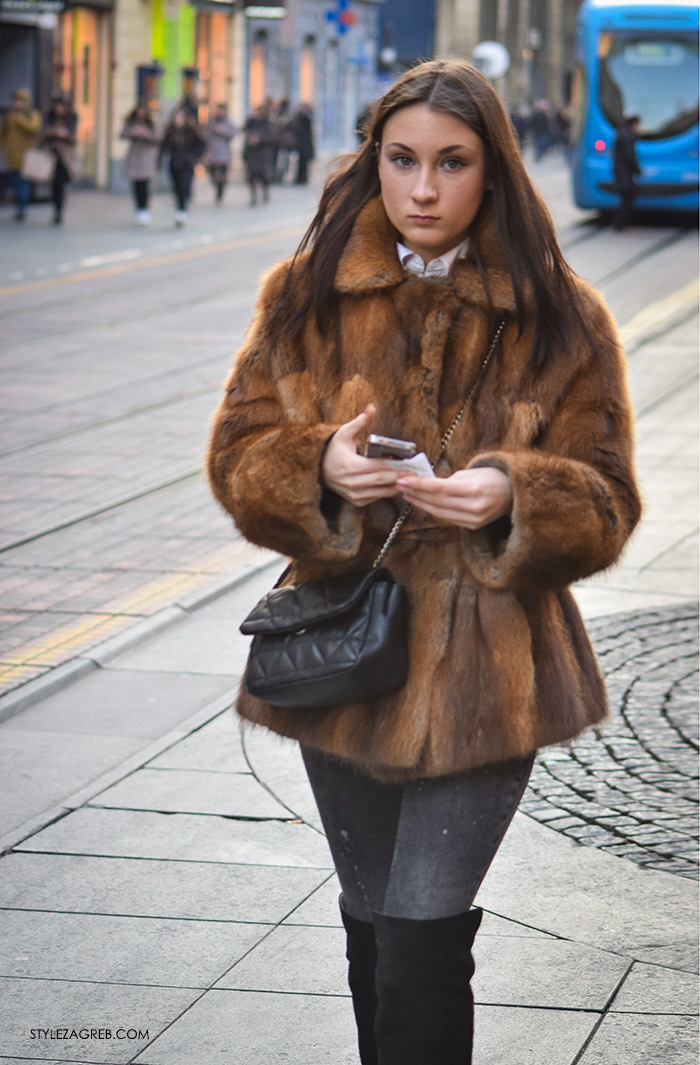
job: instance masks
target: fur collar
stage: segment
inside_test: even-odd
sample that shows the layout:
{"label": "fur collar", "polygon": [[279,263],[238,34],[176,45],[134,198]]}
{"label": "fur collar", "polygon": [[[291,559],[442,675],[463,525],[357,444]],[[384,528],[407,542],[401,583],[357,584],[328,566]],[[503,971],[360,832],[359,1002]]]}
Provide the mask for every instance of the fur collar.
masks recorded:
{"label": "fur collar", "polygon": [[[335,280],[335,288],[342,293],[357,295],[383,289],[390,289],[407,282],[408,277],[401,266],[394,247],[400,236],[387,217],[380,197],[375,197],[362,209],[340,260]],[[489,215],[482,231],[481,248],[491,300],[496,311],[515,312],[515,299],[503,252],[497,237],[493,219]],[[461,299],[474,304],[486,306],[488,302],[482,279],[474,261],[468,256],[456,263],[447,282]]]}

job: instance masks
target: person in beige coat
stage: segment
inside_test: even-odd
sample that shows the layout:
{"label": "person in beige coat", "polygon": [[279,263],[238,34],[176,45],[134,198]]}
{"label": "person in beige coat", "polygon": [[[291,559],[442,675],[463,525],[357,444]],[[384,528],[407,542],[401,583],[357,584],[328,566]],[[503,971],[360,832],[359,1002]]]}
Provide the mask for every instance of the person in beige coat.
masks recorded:
{"label": "person in beige coat", "polygon": [[10,109],[0,122],[0,147],[6,151],[8,172],[14,191],[16,217],[18,221],[24,220],[31,193],[31,183],[23,177],[21,170],[25,152],[29,149],[37,146],[42,121],[40,113],[32,107],[32,95],[29,89],[19,88],[12,95]]}
{"label": "person in beige coat", "polygon": [[145,226],[149,224],[151,219],[149,204],[151,183],[156,174],[159,143],[159,138],[147,106],[140,102],[126,117],[121,133],[121,139],[129,141],[129,147],[124,163],[124,175],[131,183],[138,225]]}
{"label": "person in beige coat", "polygon": [[[363,144],[328,181],[316,216],[296,256],[271,270],[215,417],[208,459],[213,492],[248,540],[291,557],[290,584],[369,566],[406,501],[414,506],[383,563],[408,591],[410,672],[405,687],[378,700],[317,709],[273,707],[241,689],[236,706],[242,718],[299,741],[341,883],[351,987],[362,1065],[463,1065],[471,1061],[473,1015],[471,947],[482,915],[471,904],[523,793],[537,748],[572,738],[607,715],[607,694],[569,585],[614,564],[639,518],[625,363],[613,321],[599,294],[572,273],[558,247],[550,217],[526,174],[508,117],[489,82],[465,62],[433,61],[407,71],[374,107]],[[403,473],[363,454],[368,432],[415,441],[431,460],[467,398],[465,412],[431,478]]]}

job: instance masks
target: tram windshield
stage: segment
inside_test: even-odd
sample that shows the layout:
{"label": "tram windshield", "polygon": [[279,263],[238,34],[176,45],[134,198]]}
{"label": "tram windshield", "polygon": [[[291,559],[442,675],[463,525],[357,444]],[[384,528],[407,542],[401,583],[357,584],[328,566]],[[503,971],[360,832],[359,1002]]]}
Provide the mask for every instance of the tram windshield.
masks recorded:
{"label": "tram windshield", "polygon": [[636,33],[604,32],[598,39],[599,71],[599,98],[602,111],[613,126],[620,127],[625,116],[636,115],[640,117],[639,135],[645,139],[665,139],[681,134],[698,122],[699,92],[699,71],[698,42],[695,36],[681,34],[653,35]]}

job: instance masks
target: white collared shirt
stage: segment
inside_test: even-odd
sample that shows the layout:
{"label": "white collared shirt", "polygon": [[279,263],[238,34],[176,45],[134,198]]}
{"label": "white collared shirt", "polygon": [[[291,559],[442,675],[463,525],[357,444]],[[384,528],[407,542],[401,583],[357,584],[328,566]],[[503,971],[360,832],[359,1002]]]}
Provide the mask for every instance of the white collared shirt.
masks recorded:
{"label": "white collared shirt", "polygon": [[396,245],[399,259],[403,268],[414,275],[426,278],[442,278],[448,276],[455,261],[466,256],[469,240],[465,238],[461,243],[447,252],[425,264],[421,256],[407,248],[398,241]]}

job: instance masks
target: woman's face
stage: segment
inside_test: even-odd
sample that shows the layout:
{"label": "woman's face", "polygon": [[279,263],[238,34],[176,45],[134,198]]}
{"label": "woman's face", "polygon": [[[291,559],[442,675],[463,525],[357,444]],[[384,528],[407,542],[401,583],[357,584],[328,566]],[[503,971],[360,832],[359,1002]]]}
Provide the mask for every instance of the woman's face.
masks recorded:
{"label": "woman's face", "polygon": [[426,262],[447,252],[464,239],[479,209],[487,183],[484,146],[480,137],[459,118],[449,113],[433,110],[421,103],[405,107],[393,113],[385,123],[380,147],[378,168],[382,199],[389,218],[401,235],[402,243]]}

